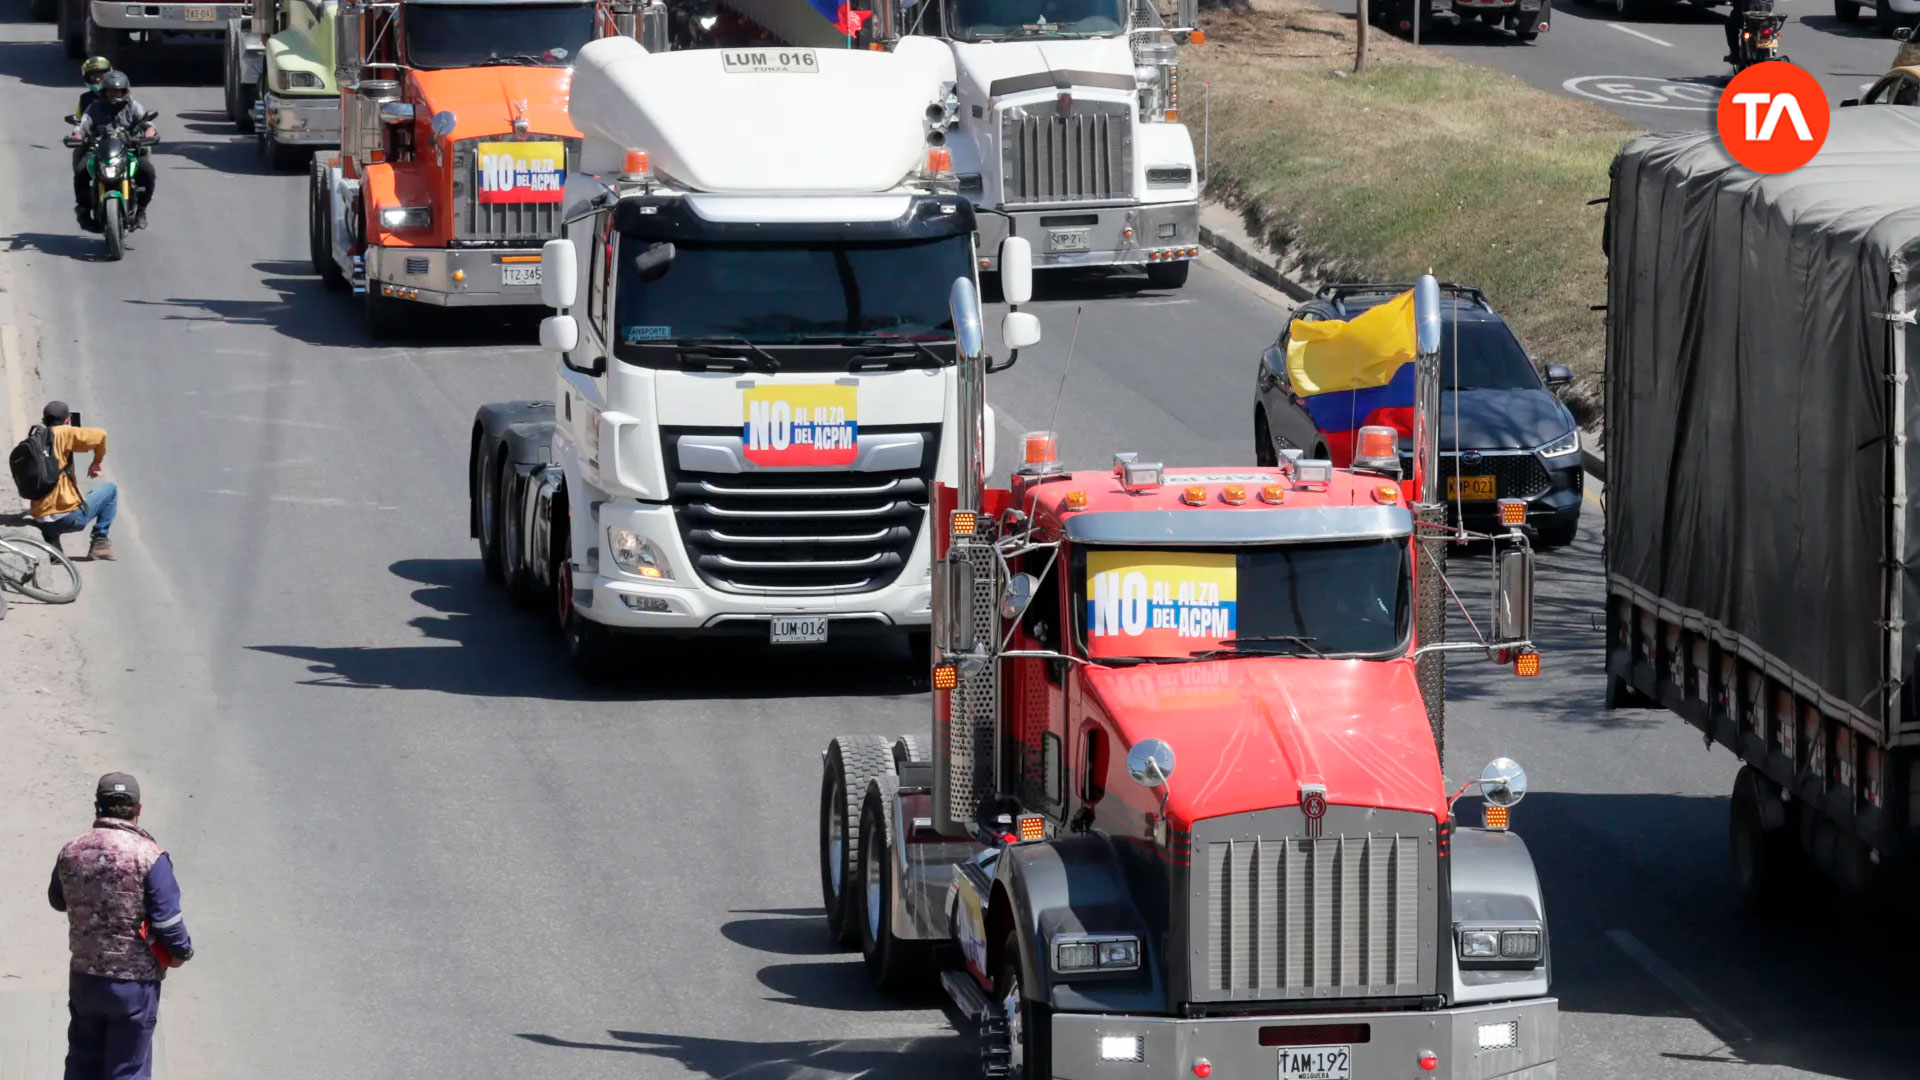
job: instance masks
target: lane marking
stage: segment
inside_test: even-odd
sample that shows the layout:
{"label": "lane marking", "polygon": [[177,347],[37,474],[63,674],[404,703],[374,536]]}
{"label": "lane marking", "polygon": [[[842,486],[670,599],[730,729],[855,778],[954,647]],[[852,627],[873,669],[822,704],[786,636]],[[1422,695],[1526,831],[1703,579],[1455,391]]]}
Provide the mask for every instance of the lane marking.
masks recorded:
{"label": "lane marking", "polygon": [[268,501],[284,504],[333,508],[368,508],[385,511],[394,510],[398,507],[370,501],[351,501],[335,497],[320,497],[285,494],[275,494],[256,496],[251,493],[230,489],[209,489],[206,494],[250,498],[264,498]]}
{"label": "lane marking", "polygon": [[1607,25],[1612,29],[1644,40],[1663,47],[1673,47],[1672,43],[1662,40],[1651,35],[1619,23],[1608,23]]}
{"label": "lane marking", "polygon": [[1716,109],[1719,93],[1716,88],[1695,83],[1679,82],[1659,77],[1592,75],[1568,79],[1561,84],[1566,92],[1609,104],[1677,111],[1711,111]]}
{"label": "lane marking", "polygon": [[5,390],[8,402],[8,431],[25,433],[27,422],[23,396],[25,392],[16,326],[10,322],[0,323],[0,363],[4,363]]}
{"label": "lane marking", "polygon": [[1693,1014],[1700,1023],[1729,1044],[1751,1042],[1755,1037],[1750,1030],[1709,998],[1689,980],[1628,931],[1620,929],[1607,931],[1607,937],[1650,975],[1672,992]]}

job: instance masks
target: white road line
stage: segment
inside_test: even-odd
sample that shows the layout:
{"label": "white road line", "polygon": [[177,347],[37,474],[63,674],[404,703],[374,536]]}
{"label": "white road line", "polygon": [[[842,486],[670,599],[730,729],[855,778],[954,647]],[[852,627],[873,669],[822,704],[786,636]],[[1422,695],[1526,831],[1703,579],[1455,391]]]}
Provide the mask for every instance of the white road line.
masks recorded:
{"label": "white road line", "polygon": [[1642,39],[1663,47],[1673,47],[1672,43],[1667,42],[1635,29],[1618,23],[1606,23],[1610,28]]}
{"label": "white road line", "polygon": [[1671,991],[1695,1016],[1705,1027],[1730,1044],[1750,1042],[1755,1037],[1750,1030],[1710,999],[1694,984],[1628,931],[1616,929],[1607,932],[1607,937],[1649,974]]}

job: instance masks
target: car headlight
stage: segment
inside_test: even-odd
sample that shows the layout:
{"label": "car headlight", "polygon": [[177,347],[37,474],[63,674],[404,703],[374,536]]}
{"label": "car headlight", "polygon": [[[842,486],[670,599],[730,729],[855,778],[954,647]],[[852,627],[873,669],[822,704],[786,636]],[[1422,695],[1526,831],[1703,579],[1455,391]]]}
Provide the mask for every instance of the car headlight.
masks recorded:
{"label": "car headlight", "polygon": [[1135,970],[1139,967],[1140,953],[1138,938],[1132,935],[1098,935],[1055,939],[1053,946],[1054,971],[1064,974]]}
{"label": "car headlight", "polygon": [[629,530],[611,526],[608,531],[609,551],[614,563],[624,572],[639,577],[658,580],[673,580],[673,573],[664,553],[649,540]]}
{"label": "car headlight", "polygon": [[1575,429],[1539,447],[1537,452],[1546,457],[1562,457],[1578,453],[1579,449],[1578,431]]}
{"label": "car headlight", "polygon": [[424,228],[430,227],[432,222],[431,207],[421,206],[419,207],[393,207],[383,208],[380,212],[380,222],[387,229]]}
{"label": "car headlight", "polygon": [[290,90],[305,89],[320,89],[324,87],[324,82],[317,73],[302,71],[288,71],[283,74],[283,87]]}

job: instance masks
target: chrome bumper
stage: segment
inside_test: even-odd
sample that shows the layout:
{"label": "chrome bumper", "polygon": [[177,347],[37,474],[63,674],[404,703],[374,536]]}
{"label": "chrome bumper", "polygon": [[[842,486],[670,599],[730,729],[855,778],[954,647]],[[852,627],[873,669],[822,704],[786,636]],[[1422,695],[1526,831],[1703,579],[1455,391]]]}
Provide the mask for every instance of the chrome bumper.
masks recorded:
{"label": "chrome bumper", "polygon": [[382,295],[444,307],[539,305],[542,301],[539,285],[511,286],[502,284],[502,267],[513,265],[503,259],[532,257],[537,266],[540,249],[452,249],[381,247],[369,247],[365,263],[368,289],[378,289]]}
{"label": "chrome bumper", "polygon": [[257,129],[264,131],[270,124],[277,142],[289,146],[337,146],[339,142],[340,120],[339,98],[335,95],[319,96],[299,96],[283,95],[270,92],[265,99],[254,102],[254,117]]}
{"label": "chrome bumper", "polygon": [[[135,31],[165,31],[224,35],[230,19],[245,18],[244,4],[128,3],[109,0],[91,0],[89,11],[94,24],[102,28]],[[189,11],[196,14],[209,13],[206,19],[188,19]]]}
{"label": "chrome bumper", "polygon": [[[1030,241],[1036,268],[1100,267],[1144,267],[1155,262],[1188,260],[1196,257],[1199,246],[1197,203],[1164,203],[1127,206],[1082,208],[1067,206],[1042,210],[1009,211],[1006,216],[985,212],[977,216],[977,239],[981,270],[996,271],[1000,241],[1010,233]],[[1062,240],[1077,242],[1085,231],[1086,249],[1063,247]]]}
{"label": "chrome bumper", "polygon": [[[1419,1077],[1423,1080],[1554,1080],[1557,1067],[1557,999],[1544,999],[1425,1012],[1365,1013],[1193,1019],[1062,1013],[1052,1016],[1052,1076],[1061,1080],[1115,1080],[1119,1077],[1185,1078],[1193,1076],[1193,1064],[1205,1058],[1213,1075],[1223,1077],[1274,1077],[1284,1048],[1261,1043],[1286,1041],[1285,1028],[1308,1026],[1323,1030],[1302,1034],[1300,1041],[1347,1048],[1352,1077]],[[1141,1053],[1138,1063],[1102,1060],[1103,1037],[1139,1037]],[[1420,1063],[1427,1054],[1437,1059],[1431,1071]],[[1334,1027],[1348,1028],[1346,1032],[1325,1031]]]}

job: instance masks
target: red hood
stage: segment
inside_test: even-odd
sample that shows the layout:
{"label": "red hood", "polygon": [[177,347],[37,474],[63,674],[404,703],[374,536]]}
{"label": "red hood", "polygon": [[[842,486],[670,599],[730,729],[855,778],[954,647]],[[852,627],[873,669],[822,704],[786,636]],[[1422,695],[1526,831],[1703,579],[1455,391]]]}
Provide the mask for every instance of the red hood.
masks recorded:
{"label": "red hood", "polygon": [[1243,659],[1083,670],[1089,695],[1103,707],[1128,745],[1149,738],[1161,738],[1173,748],[1176,766],[1168,787],[1169,815],[1182,823],[1256,810],[1298,805],[1301,782],[1324,784],[1329,804],[1427,813],[1445,821],[1447,800],[1431,729],[1411,662],[1277,658]]}
{"label": "red hood", "polygon": [[512,123],[523,103],[529,132],[577,138],[580,134],[567,113],[572,71],[568,68],[497,66],[413,72],[412,77],[429,114],[450,110],[456,116],[456,127],[450,137],[456,140],[478,136],[504,134],[512,131]]}

